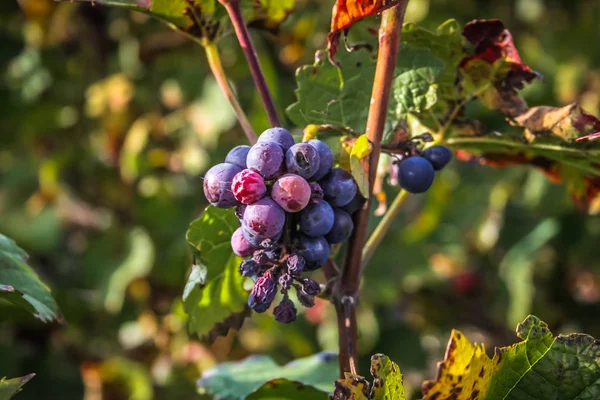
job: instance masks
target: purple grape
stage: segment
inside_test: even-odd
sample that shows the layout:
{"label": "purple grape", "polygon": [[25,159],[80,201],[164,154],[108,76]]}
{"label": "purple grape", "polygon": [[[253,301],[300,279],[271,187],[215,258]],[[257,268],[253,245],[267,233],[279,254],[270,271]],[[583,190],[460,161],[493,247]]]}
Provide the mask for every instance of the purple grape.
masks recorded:
{"label": "purple grape", "polygon": [[247,169],[246,158],[247,160],[247,155],[251,147],[247,145],[239,145],[230,150],[225,159],[226,163],[234,164],[243,169]]}
{"label": "purple grape", "polygon": [[241,275],[247,277],[251,277],[259,274],[260,272],[260,267],[254,260],[250,259],[249,260],[245,260],[241,263],[239,267],[239,271]]}
{"label": "purple grape", "polygon": [[411,193],[422,193],[428,190],[434,181],[435,173],[433,166],[426,158],[415,156],[404,160],[399,164],[398,170],[400,187]]}
{"label": "purple grape", "polygon": [[280,145],[284,152],[294,145],[295,142],[293,137],[289,131],[280,127],[276,127],[265,130],[258,139],[257,143],[270,142],[274,142]]}
{"label": "purple grape", "polygon": [[319,170],[319,155],[316,148],[307,143],[298,143],[288,149],[285,155],[285,161],[288,172],[298,175],[306,179],[310,178]]}
{"label": "purple grape", "polygon": [[324,194],[323,190],[319,184],[317,183],[310,183],[311,193],[311,201],[316,203],[322,200],[323,200]]}
{"label": "purple grape", "polygon": [[281,207],[270,198],[266,197],[251,205],[248,205],[244,213],[243,221],[245,226],[252,232],[264,237],[261,241],[267,238],[272,238],[280,232],[282,231],[285,221],[285,213]]}
{"label": "purple grape", "polygon": [[231,245],[234,253],[241,257],[246,257],[252,255],[256,248],[250,244],[243,235],[241,228],[238,228],[233,234],[231,238]]}
{"label": "purple grape", "polygon": [[287,262],[288,272],[293,275],[297,275],[301,274],[304,270],[305,264],[306,263],[305,259],[301,256],[297,254],[292,254],[288,257]]}
{"label": "purple grape", "polygon": [[307,294],[313,296],[315,296],[319,294],[321,290],[320,284],[317,282],[309,278],[305,278],[300,281],[302,287],[302,291]]}
{"label": "purple grape", "polygon": [[284,153],[280,145],[274,142],[263,142],[255,144],[249,151],[246,162],[247,162],[247,167],[254,170],[260,174],[267,180],[273,179],[281,174],[283,165]]}
{"label": "purple grape", "polygon": [[353,214],[363,207],[363,206],[366,201],[366,200],[361,194],[358,190],[356,194],[354,197],[351,201],[351,202],[346,205],[342,208],[348,213],[352,215]]}
{"label": "purple grape", "polygon": [[337,208],[333,210],[334,214],[334,222],[332,228],[326,236],[327,241],[331,244],[341,243],[342,242],[349,238],[354,226],[352,218],[349,214],[341,209]]}
{"label": "purple grape", "polygon": [[274,201],[286,211],[291,213],[300,211],[306,207],[310,200],[311,194],[310,186],[306,180],[298,175],[290,174],[286,174],[277,180],[273,185],[271,193],[271,196]]}
{"label": "purple grape", "polygon": [[288,290],[291,285],[293,281],[293,280],[292,276],[288,273],[283,273],[279,278],[278,282],[282,287],[283,289]]}
{"label": "purple grape", "polygon": [[306,263],[305,268],[308,270],[314,270],[323,266],[328,260],[330,252],[330,245],[324,237],[314,238],[300,234],[296,241],[296,251],[305,259]]}
{"label": "purple grape", "polygon": [[299,221],[300,231],[311,237],[318,237],[326,235],[332,228],[334,224],[334,211],[330,204],[326,201],[319,201],[321,202],[309,204],[299,215]]}
{"label": "purple grape", "polygon": [[267,189],[264,180],[260,174],[250,169],[246,169],[236,174],[233,179],[231,188],[236,199],[242,203],[248,205],[256,202],[266,195]]}
{"label": "purple grape", "polygon": [[242,221],[241,229],[242,227],[242,233],[248,242],[254,246],[258,248],[261,246],[261,243],[268,239],[271,240],[277,241],[282,237],[283,230],[279,232],[271,238],[261,235],[257,233],[252,230]]}
{"label": "purple grape", "polygon": [[453,154],[451,150],[447,147],[438,145],[439,146],[433,146],[427,149],[423,153],[423,157],[429,161],[432,165],[435,171],[438,171],[442,169],[452,160]]}
{"label": "purple grape", "polygon": [[208,170],[204,178],[203,189],[204,187],[204,193],[208,201],[213,205],[222,208],[229,208],[238,204],[231,189],[232,181],[235,175],[242,170],[236,165],[225,163],[221,163],[214,166]]}
{"label": "purple grape", "polygon": [[263,276],[259,277],[255,282],[248,299],[248,305],[257,312],[260,313],[264,312],[268,309],[275,297],[277,292],[277,287],[275,282],[273,279],[271,272],[266,272]]}
{"label": "purple grape", "polygon": [[301,290],[296,290],[297,297],[300,303],[305,307],[310,308],[314,306],[315,302],[315,297],[307,294],[305,293]]}
{"label": "purple grape", "polygon": [[297,311],[293,302],[286,296],[280,303],[273,311],[275,318],[278,322],[285,323],[290,323],[296,320]]}
{"label": "purple grape", "polygon": [[320,183],[321,186],[324,192],[324,198],[333,206],[338,207],[342,207],[350,203],[358,191],[357,186],[351,174],[343,169],[339,168],[334,168]]}
{"label": "purple grape", "polygon": [[310,179],[316,181],[320,180],[327,175],[332,168],[334,164],[334,157],[332,151],[326,143],[319,140],[314,139],[307,142],[307,143],[314,147],[318,151],[320,163],[318,169]]}

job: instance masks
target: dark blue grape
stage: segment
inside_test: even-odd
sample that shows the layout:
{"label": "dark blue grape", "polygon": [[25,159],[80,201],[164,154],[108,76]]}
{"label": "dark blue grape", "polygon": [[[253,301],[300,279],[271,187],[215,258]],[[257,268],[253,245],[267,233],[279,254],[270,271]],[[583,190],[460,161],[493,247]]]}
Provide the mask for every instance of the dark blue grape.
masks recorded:
{"label": "dark blue grape", "polygon": [[285,323],[290,323],[296,320],[297,311],[293,302],[286,296],[280,303],[273,311],[275,318],[278,322]]}
{"label": "dark blue grape", "polygon": [[429,161],[422,157],[414,156],[402,161],[398,167],[398,173],[399,183],[401,187],[411,193],[422,193],[428,190],[432,185],[435,175],[433,167]]}
{"label": "dark blue grape", "polygon": [[305,293],[312,296],[315,296],[319,294],[321,290],[320,284],[317,282],[309,278],[305,278],[300,281],[302,290]]}
{"label": "dark blue grape", "polygon": [[317,203],[312,203],[299,213],[299,221],[300,231],[309,236],[314,237],[318,237],[326,235],[332,228],[334,223],[334,213],[333,209],[327,201],[321,201]]}
{"label": "dark blue grape", "polygon": [[366,200],[361,194],[358,190],[355,196],[351,201],[351,202],[346,205],[342,208],[347,212],[352,215],[353,214],[363,207],[363,206],[366,201]]}
{"label": "dark blue grape", "polygon": [[234,177],[237,173],[241,172],[241,168],[235,165],[226,163],[222,163],[214,166],[208,170],[204,178],[203,189],[204,187],[204,193],[208,201],[213,205],[222,208],[229,208],[238,204],[231,189],[232,182]]}
{"label": "dark blue grape", "polygon": [[423,157],[429,161],[432,165],[435,171],[438,171],[442,169],[451,161],[453,154],[451,150],[447,147],[437,145],[439,146],[433,146],[427,149],[423,153]]}
{"label": "dark blue grape", "polygon": [[277,287],[275,282],[273,279],[271,272],[266,272],[263,276],[259,277],[255,282],[248,299],[248,305],[257,312],[261,313],[266,311],[268,309],[275,297],[277,292]]}
{"label": "dark blue grape", "polygon": [[305,293],[301,290],[296,290],[298,300],[303,306],[309,308],[314,306],[315,302],[315,296],[312,296]]}
{"label": "dark blue grape", "polygon": [[330,252],[330,245],[324,237],[314,238],[301,234],[296,239],[296,251],[305,259],[306,263],[305,268],[308,270],[314,270],[320,268],[327,262]]}
{"label": "dark blue grape", "polygon": [[239,269],[241,275],[247,277],[251,277],[259,274],[260,270],[260,267],[254,260],[250,259],[251,260],[245,260],[240,264]]}
{"label": "dark blue grape", "polygon": [[281,175],[283,169],[284,153],[280,145],[274,142],[261,142],[252,146],[248,153],[246,162],[248,168],[254,170],[263,176],[265,180],[269,180]]}
{"label": "dark blue grape", "polygon": [[294,145],[295,142],[293,137],[289,131],[280,127],[276,127],[265,130],[258,139],[257,143],[270,142],[274,142],[280,145],[284,152]]}
{"label": "dark blue grape", "polygon": [[333,210],[334,216],[334,222],[332,227],[325,237],[329,243],[333,244],[340,243],[348,239],[353,230],[354,226],[352,218],[348,213],[341,209],[337,208]]}
{"label": "dark blue grape", "polygon": [[285,222],[285,213],[282,208],[269,197],[265,197],[253,204],[246,207],[243,219],[244,225],[251,231],[263,237],[263,241],[266,238],[272,238],[282,230]]}
{"label": "dark blue grape", "polygon": [[332,205],[338,207],[342,207],[350,203],[356,194],[358,189],[356,184],[351,174],[343,169],[339,168],[335,168],[319,182],[324,192],[324,198]]}
{"label": "dark blue grape", "polygon": [[288,257],[287,262],[288,272],[293,275],[297,275],[301,274],[304,270],[305,264],[306,263],[305,259],[301,256],[297,254],[292,254]]}
{"label": "dark blue grape", "polygon": [[321,179],[327,175],[332,168],[334,163],[334,158],[333,154],[331,150],[327,144],[319,140],[314,139],[307,142],[307,143],[314,147],[318,151],[320,163],[318,169],[312,177],[308,177],[312,180],[317,181]]}
{"label": "dark blue grape", "polygon": [[246,158],[247,160],[247,155],[251,147],[247,145],[239,145],[230,150],[225,159],[225,162],[236,165],[243,169],[247,169]]}
{"label": "dark blue grape", "polygon": [[306,179],[310,178],[318,171],[320,163],[318,150],[314,147],[307,143],[298,143],[288,149],[285,156],[285,160],[288,173],[296,174]]}

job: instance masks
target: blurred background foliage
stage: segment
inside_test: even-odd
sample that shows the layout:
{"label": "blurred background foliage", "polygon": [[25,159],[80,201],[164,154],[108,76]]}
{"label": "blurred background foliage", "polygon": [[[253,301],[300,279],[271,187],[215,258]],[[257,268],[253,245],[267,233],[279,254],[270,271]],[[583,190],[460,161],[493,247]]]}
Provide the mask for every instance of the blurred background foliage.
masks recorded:
{"label": "blurred background foliage", "polygon": [[[205,208],[201,177],[210,165],[220,162],[231,147],[246,141],[232,111],[209,72],[202,48],[143,14],[80,3],[56,3],[51,0],[0,1],[0,229],[30,253],[32,265],[51,288],[66,318],[67,325],[44,325],[25,312],[0,301],[0,376],[20,376],[33,372],[37,374],[18,399],[188,399],[197,397],[194,384],[203,371],[222,361],[239,359],[254,353],[270,354],[278,363],[338,347],[334,308],[323,300],[288,327],[277,323],[269,316],[253,316],[241,330],[210,345],[188,335],[180,297],[192,259],[184,238],[188,224]],[[366,372],[372,352],[386,353],[402,367],[408,392],[417,399],[423,379],[433,377],[451,328],[460,328],[472,341],[485,342],[489,348],[514,342],[513,326],[530,312],[547,321],[554,332],[582,331],[600,337],[600,261],[597,248],[600,238],[600,219],[578,212],[564,187],[550,184],[539,172],[525,168],[495,169],[453,162],[427,195],[412,198],[368,267],[362,288],[359,322],[362,372]],[[594,0],[536,0],[486,1],[410,0],[407,20],[432,28],[451,17],[463,24],[474,18],[500,18],[512,32],[523,60],[546,78],[524,89],[530,105],[564,105],[578,100],[588,112],[600,117],[600,3]],[[297,9],[276,32],[254,32],[258,50],[278,107],[282,110],[295,100],[294,70],[313,60],[315,50],[325,47],[332,1],[297,0]],[[261,132],[268,124],[236,39],[229,35],[220,42],[223,63],[256,130]],[[468,111],[493,131],[506,128],[502,118],[475,105]],[[368,39],[379,22],[374,17],[352,30],[350,42]]]}

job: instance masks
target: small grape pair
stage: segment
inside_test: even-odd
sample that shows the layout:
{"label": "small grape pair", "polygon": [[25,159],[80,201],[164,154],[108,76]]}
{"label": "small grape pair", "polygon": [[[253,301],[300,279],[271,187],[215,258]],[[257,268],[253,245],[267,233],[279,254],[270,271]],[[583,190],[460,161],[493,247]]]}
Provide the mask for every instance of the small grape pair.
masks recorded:
{"label": "small grape pair", "polygon": [[207,172],[204,182],[205,195],[211,204],[223,208],[236,207],[236,212],[241,226],[232,234],[231,243],[234,253],[242,257],[251,257],[240,264],[240,274],[256,279],[247,304],[257,312],[264,312],[269,308],[280,285],[284,300],[274,309],[275,318],[281,322],[292,322],[297,312],[287,292],[293,287],[301,304],[307,307],[314,305],[314,297],[319,291],[319,285],[313,280],[301,277],[301,272],[318,269],[328,261],[331,244],[340,243],[349,237],[353,229],[352,214],[361,207],[364,201],[351,174],[341,168],[333,168],[334,158],[330,148],[323,142],[316,140],[296,144],[291,134],[283,128],[272,128],[264,131],[254,146],[237,146],[228,153],[224,163],[216,165]]}
{"label": "small grape pair", "polygon": [[398,180],[401,187],[405,190],[411,193],[422,193],[428,190],[431,186],[434,180],[435,172],[444,168],[452,160],[452,152],[446,146],[433,146],[427,149],[420,155],[416,155],[405,159],[400,162],[397,168]]}

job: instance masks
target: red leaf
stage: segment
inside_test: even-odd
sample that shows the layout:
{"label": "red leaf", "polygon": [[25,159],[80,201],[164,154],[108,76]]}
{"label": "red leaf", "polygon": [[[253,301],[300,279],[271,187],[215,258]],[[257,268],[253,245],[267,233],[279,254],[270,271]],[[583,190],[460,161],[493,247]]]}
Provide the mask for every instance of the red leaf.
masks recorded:
{"label": "red leaf", "polygon": [[330,32],[328,36],[328,48],[330,59],[333,60],[338,49],[340,36],[342,31],[346,31],[355,23],[366,17],[377,14],[393,6],[398,4],[401,0],[337,0],[333,8],[331,26]]}

